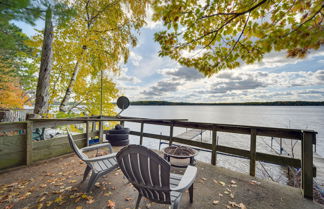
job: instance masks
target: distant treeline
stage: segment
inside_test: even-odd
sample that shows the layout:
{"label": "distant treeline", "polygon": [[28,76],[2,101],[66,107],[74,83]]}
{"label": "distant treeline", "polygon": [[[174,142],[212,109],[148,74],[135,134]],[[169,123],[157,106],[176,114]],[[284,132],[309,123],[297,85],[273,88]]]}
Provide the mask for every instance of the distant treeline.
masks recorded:
{"label": "distant treeline", "polygon": [[265,102],[255,102],[235,103],[198,103],[178,102],[158,101],[135,101],[130,103],[132,104],[130,105],[254,105],[273,106],[324,106],[324,101],[315,101],[317,102],[309,101],[285,101]]}

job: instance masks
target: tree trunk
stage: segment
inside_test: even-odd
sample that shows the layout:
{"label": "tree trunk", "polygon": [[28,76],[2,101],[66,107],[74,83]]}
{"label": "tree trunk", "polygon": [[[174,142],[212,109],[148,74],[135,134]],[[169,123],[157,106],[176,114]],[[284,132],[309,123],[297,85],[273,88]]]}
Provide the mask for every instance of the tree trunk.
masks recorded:
{"label": "tree trunk", "polygon": [[36,94],[36,98],[34,112],[36,114],[42,114],[47,112],[48,111],[49,93],[50,79],[50,75],[52,68],[52,49],[53,35],[52,12],[51,8],[47,8],[46,13],[45,26],[43,44],[42,48],[41,61],[37,87]]}
{"label": "tree trunk", "polygon": [[72,76],[71,78],[65,94],[63,99],[60,105],[59,110],[59,111],[63,112],[67,112],[68,111],[68,107],[67,104],[69,100],[71,97],[72,90],[74,86],[80,67],[79,69],[79,60],[78,60],[75,65]]}

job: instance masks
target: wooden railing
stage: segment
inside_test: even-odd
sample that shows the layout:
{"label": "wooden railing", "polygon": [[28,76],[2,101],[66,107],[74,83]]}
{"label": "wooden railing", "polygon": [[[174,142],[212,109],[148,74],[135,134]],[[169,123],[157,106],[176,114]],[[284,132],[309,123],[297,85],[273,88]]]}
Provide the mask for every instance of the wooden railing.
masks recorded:
{"label": "wooden railing", "polygon": [[[26,122],[4,123],[0,123],[0,131],[15,131],[19,130],[23,134],[12,136],[0,136],[0,169],[12,167],[24,164],[29,165],[34,162],[40,160],[61,155],[66,153],[71,152],[66,136],[48,140],[38,141],[32,140],[32,130],[36,128],[54,128],[60,126],[75,124],[86,124],[86,132],[75,136],[76,141],[80,147],[88,146],[88,139],[97,135],[102,143],[103,135],[103,122],[110,121],[128,122],[141,123],[140,131],[131,130],[130,135],[139,136],[141,145],[144,137],[165,140],[171,144],[175,142],[206,149],[211,151],[211,164],[216,165],[217,152],[227,153],[232,155],[246,158],[250,160],[250,175],[255,177],[256,161],[261,161],[274,164],[302,168],[302,187],[306,198],[313,199],[313,178],[316,174],[313,164],[313,144],[316,144],[316,132],[310,130],[288,129],[266,127],[233,125],[195,122],[190,122],[183,119],[174,120],[170,119],[152,119],[142,118],[124,117],[118,118],[101,116],[99,117],[88,117],[65,119],[32,119]],[[256,150],[256,146],[257,136],[277,137],[282,138],[287,140],[291,139],[300,140],[302,145],[302,158],[298,159],[281,156],[258,152]],[[216,144],[217,132],[232,133],[250,135],[250,150],[246,150]],[[188,140],[173,136],[175,127],[206,130],[210,130],[212,133],[211,143]],[[150,133],[144,133],[144,124],[167,126],[170,128],[170,135],[161,135]],[[99,128],[90,130],[90,125],[95,123],[99,124]]]}

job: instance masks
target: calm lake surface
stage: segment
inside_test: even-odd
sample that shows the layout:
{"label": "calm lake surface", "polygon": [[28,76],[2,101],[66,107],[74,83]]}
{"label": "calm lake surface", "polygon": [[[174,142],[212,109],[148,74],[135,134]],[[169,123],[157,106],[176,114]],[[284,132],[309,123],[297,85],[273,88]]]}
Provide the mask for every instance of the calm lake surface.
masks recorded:
{"label": "calm lake surface", "polygon": [[[225,124],[248,125],[262,126],[284,128],[290,128],[314,130],[318,132],[317,139],[317,153],[324,157],[324,106],[131,106],[121,115],[125,116],[140,117],[162,119],[186,119],[197,122],[208,122]],[[218,133],[218,144],[249,150],[249,136],[245,135],[237,134]],[[264,178],[269,178],[275,181],[282,182],[286,181],[285,175],[279,166],[263,163],[257,163],[257,176]],[[248,173],[249,167],[249,161],[245,159],[235,158],[221,155],[217,155],[217,165],[225,167],[245,173]],[[270,137],[257,137],[257,152],[273,153],[273,149],[270,149]],[[169,128],[164,126],[145,125],[144,132],[169,135]],[[159,145],[159,141],[154,139],[144,138],[144,145],[149,147],[158,149]],[[210,153],[200,151],[198,159],[206,162],[210,162]],[[134,130],[140,131],[140,124],[136,123],[126,123],[126,126]],[[208,141],[210,138],[210,131],[203,133],[203,141]],[[175,128],[174,135],[180,134],[186,130],[182,128]],[[131,142],[138,143],[139,137],[131,136]],[[199,136],[197,140],[202,140]],[[162,148],[166,146],[162,144]]]}

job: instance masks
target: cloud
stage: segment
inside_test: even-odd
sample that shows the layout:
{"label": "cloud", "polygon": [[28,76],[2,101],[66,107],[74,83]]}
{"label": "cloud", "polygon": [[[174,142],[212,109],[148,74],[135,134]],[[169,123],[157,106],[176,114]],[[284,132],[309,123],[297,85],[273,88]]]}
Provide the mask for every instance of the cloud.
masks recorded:
{"label": "cloud", "polygon": [[320,84],[324,82],[324,70],[319,70],[314,73],[316,75],[314,75],[318,80]]}
{"label": "cloud", "polygon": [[118,80],[120,81],[129,82],[135,84],[139,83],[142,81],[140,80],[136,77],[125,75],[123,75],[119,77]]}
{"label": "cloud", "polygon": [[168,69],[161,72],[165,75],[168,75],[181,79],[188,81],[193,81],[201,79],[205,78],[204,77],[202,73],[201,73],[197,70],[193,68],[185,67],[181,67],[177,69]]}
{"label": "cloud", "polygon": [[145,90],[140,93],[144,94],[146,96],[160,96],[165,94],[166,93],[170,92],[174,92],[178,90],[178,88],[182,83],[178,81],[170,80],[161,80],[163,81],[159,81],[156,85],[150,87],[149,90]]}
{"label": "cloud", "polygon": [[134,66],[139,66],[141,59],[142,61],[142,56],[141,56],[137,54],[132,51],[130,51],[130,60]]}
{"label": "cloud", "polygon": [[152,8],[152,7],[149,6],[146,10],[146,16],[145,20],[146,24],[145,23],[144,28],[154,29],[156,28],[160,28],[162,26],[162,22],[160,21],[153,21],[152,19],[154,12]]}
{"label": "cloud", "polygon": [[268,86],[268,84],[262,82],[257,80],[252,77],[247,77],[249,78],[240,78],[240,80],[239,80],[219,81],[212,84],[210,89],[208,90],[203,90],[199,92],[202,93],[206,93],[211,94],[218,93],[226,93],[237,90],[246,90],[259,88]]}

